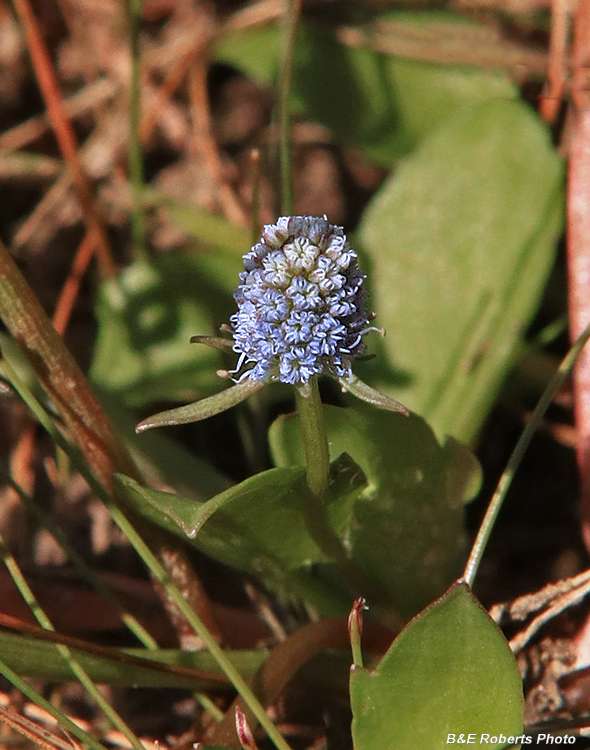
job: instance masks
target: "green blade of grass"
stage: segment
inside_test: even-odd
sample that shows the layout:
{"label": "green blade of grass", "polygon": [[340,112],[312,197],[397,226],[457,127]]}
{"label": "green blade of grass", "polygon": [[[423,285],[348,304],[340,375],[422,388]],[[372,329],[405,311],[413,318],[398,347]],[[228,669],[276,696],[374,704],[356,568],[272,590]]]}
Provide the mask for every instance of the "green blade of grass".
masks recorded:
{"label": "green blade of grass", "polygon": [[533,436],[553,398],[569,374],[583,348],[590,337],[590,323],[572,346],[545,390],[509,459],[492,498],[480,527],[463,574],[463,579],[472,586],[490,535],[515,473],[530,443]]}
{"label": "green blade of grass", "polygon": [[[58,652],[68,665],[72,673],[84,687],[114,727],[118,729],[126,738],[135,750],[144,750],[143,745],[131,729],[98,689],[86,671],[75,658],[69,648],[63,644],[55,644]],[[28,607],[43,629],[55,632],[54,627],[32,592],[21,571],[15,559],[6,546],[3,538],[0,533],[0,553],[9,572],[16,586]]]}
{"label": "green blade of grass", "polygon": [[28,510],[36,519],[40,525],[47,529],[62,548],[68,557],[81,574],[95,589],[104,600],[114,606],[120,613],[122,621],[146,648],[153,649],[157,648],[158,644],[148,631],[139,623],[137,619],[126,610],[110,589],[92,569],[86,563],[83,558],[69,542],[66,536],[59,527],[47,514],[43,512],[33,500],[10,476],[6,482],[16,491]]}

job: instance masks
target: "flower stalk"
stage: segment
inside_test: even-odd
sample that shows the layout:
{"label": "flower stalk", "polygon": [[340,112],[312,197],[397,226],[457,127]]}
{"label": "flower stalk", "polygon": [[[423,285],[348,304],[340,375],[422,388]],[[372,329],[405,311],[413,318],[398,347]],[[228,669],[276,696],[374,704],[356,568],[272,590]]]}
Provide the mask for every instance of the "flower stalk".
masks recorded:
{"label": "flower stalk", "polygon": [[384,601],[385,593],[349,555],[342,541],[329,525],[326,513],[326,498],[329,486],[330,468],[329,445],[321,400],[316,376],[312,376],[307,384],[296,386],[296,399],[306,463],[306,473],[308,489],[304,509],[306,525],[311,535],[328,560],[336,564],[352,588],[363,593],[375,601]]}
{"label": "flower stalk", "polygon": [[347,554],[338,537],[329,527],[325,510],[326,495],[328,490],[330,465],[329,448],[325,423],[316,375],[312,376],[306,384],[297,386],[295,390],[297,407],[306,461],[306,474],[308,490],[305,507],[306,523],[313,538],[327,557],[335,562],[346,563]]}
{"label": "flower stalk", "polygon": [[307,483],[311,494],[320,504],[324,503],[328,486],[330,462],[327,434],[316,375],[306,384],[296,388],[296,399],[306,460],[307,474]]}

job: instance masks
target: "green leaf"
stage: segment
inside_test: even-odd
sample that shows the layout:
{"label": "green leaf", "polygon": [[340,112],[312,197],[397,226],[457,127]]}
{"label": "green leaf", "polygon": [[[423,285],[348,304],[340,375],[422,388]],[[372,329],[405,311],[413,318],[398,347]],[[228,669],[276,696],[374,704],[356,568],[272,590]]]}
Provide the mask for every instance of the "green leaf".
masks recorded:
{"label": "green leaf", "polygon": [[208,395],[220,389],[220,380],[215,374],[222,361],[217,351],[191,345],[190,338],[196,334],[214,333],[222,322],[228,319],[234,308],[230,293],[218,287],[201,267],[199,258],[174,253],[160,255],[151,265],[139,259],[127,267],[117,279],[103,282],[99,290],[98,315],[99,329],[90,378],[102,389],[119,395],[128,406],[138,406],[157,399],[188,400]]}
{"label": "green leaf", "polygon": [[[172,671],[162,671],[151,667],[151,661],[210,673],[213,678],[222,674],[214,658],[206,651],[193,652],[170,650],[120,649],[121,659],[113,658],[72,648],[73,656],[96,683],[135,687],[154,687],[202,689],[223,687],[227,683],[214,679],[207,679],[206,675],[184,674]],[[19,674],[40,679],[56,681],[69,681],[73,679],[71,669],[57,650],[55,644],[38,639],[0,631],[0,658]],[[268,656],[268,652],[262,651],[226,651],[229,657],[246,679],[252,678]],[[126,655],[143,659],[146,664],[128,663],[123,660]]]}
{"label": "green leaf", "polygon": [[[367,46],[351,46],[340,43],[333,33],[303,26],[299,31],[294,53],[293,108],[329,127],[336,141],[362,149],[373,160],[389,165],[411,150],[427,135],[457,109],[467,104],[495,99],[514,99],[518,91],[506,74],[465,66],[439,65],[400,58],[373,51]],[[276,78],[280,56],[281,40],[279,27],[268,27],[261,29],[244,31],[222,41],[216,48],[216,59],[232,65],[261,83],[272,84]],[[410,35],[416,24],[415,16],[404,14],[387,14],[387,19],[407,28]],[[453,29],[464,21],[447,13],[445,21]],[[440,32],[441,16],[437,14],[435,20]],[[479,25],[471,24],[477,33]]]}
{"label": "green leaf", "polygon": [[353,374],[351,372],[348,376],[338,378],[343,390],[352,394],[357,398],[379,408],[401,413],[408,417],[409,413],[404,405],[369,386]]}
{"label": "green leaf", "polygon": [[[516,102],[497,101],[464,109],[433,134],[382,187],[367,208],[360,225],[358,237],[370,260],[371,304],[389,335],[376,346],[382,350],[381,366],[357,367],[362,377],[424,416],[440,436],[449,433],[468,443],[482,424],[503,378],[513,359],[513,353],[536,309],[555,255],[563,212],[562,162],[552,147],[547,129],[526,105]],[[397,367],[397,378],[391,374],[391,366]]]}
{"label": "green leaf", "polygon": [[[466,66],[438,65],[381,54],[366,48],[341,45],[329,32],[307,29],[299,36],[295,53],[294,92],[306,115],[321,122],[331,130],[336,140],[345,144],[363,148],[369,158],[389,166],[413,148],[457,109],[467,104],[494,99],[514,99],[517,90],[505,74]],[[397,16],[400,25],[415,26],[414,17],[405,14]],[[457,26],[455,19],[449,25]]]}
{"label": "green leaf", "polygon": [[[309,533],[304,520],[304,504],[307,488],[304,469],[299,467],[284,467],[262,472],[219,494],[205,503],[169,493],[144,488],[127,476],[115,475],[116,484],[132,507],[157,524],[190,541],[201,550],[222,562],[247,571],[263,575],[271,585],[284,587],[289,572],[326,559]],[[327,517],[331,527],[343,537],[349,533],[353,503],[365,483],[363,474],[347,455],[332,464],[330,485],[326,505]]]}
{"label": "green leaf", "polygon": [[248,378],[243,381],[213,395],[189,404],[164,411],[145,419],[136,426],[136,432],[140,433],[152,428],[190,423],[201,421],[224,411],[238,404],[264,386],[263,382]]}
{"label": "green leaf", "polygon": [[[331,455],[347,452],[366,474],[368,485],[354,504],[352,525],[347,543],[353,557],[390,595],[390,603],[402,614],[411,616],[436,596],[440,595],[456,576],[464,560],[465,548],[462,504],[477,492],[481,478],[479,463],[469,450],[455,442],[441,447],[425,420],[413,414],[409,416],[373,409],[346,409],[324,406]],[[284,466],[305,463],[296,416],[283,416],[276,420],[270,431],[270,445],[276,464]]]}
{"label": "green leaf", "polygon": [[[375,671],[355,667],[351,669],[350,690],[353,715],[352,731],[355,750],[435,750],[446,747],[450,735],[466,738],[471,734],[476,736],[473,744],[504,748],[523,732],[524,706],[521,677],[515,660],[503,635],[464,583],[456,583],[442,598],[412,620],[397,637]],[[496,736],[496,742],[486,742]]]}

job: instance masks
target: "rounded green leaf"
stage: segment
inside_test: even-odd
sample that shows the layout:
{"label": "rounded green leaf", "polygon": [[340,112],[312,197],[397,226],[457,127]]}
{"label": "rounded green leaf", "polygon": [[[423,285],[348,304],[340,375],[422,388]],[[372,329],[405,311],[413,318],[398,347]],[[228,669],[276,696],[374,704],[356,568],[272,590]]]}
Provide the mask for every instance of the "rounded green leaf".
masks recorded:
{"label": "rounded green leaf", "polygon": [[[295,52],[294,89],[297,103],[309,116],[328,126],[337,141],[363,149],[369,158],[386,165],[394,164],[399,158],[413,150],[419,142],[462,106],[492,99],[514,99],[517,90],[506,74],[465,65],[439,65],[376,52],[367,45],[345,45],[338,41],[335,34],[310,28],[300,34]],[[416,28],[416,17],[409,14],[389,14],[388,19],[394,21],[410,35]],[[446,20],[449,30],[457,28],[457,18],[448,13]],[[437,24],[442,25],[441,17],[437,13]],[[476,34],[480,26],[472,24]],[[422,18],[428,19],[429,14],[421,14]]]}
{"label": "rounded green leaf", "polygon": [[[368,274],[372,287],[371,303],[388,334],[383,343],[377,342],[385,358],[358,370],[360,375],[424,416],[441,437],[448,433],[469,443],[484,419],[526,327],[536,309],[555,254],[556,241],[561,225],[563,200],[561,159],[551,145],[548,131],[529,108],[520,102],[495,101],[463,109],[436,130],[383,186],[368,207],[360,224],[359,239],[372,265]],[[375,383],[380,361],[382,370]]]}
{"label": "rounded green leaf", "polygon": [[[462,504],[477,492],[481,476],[478,461],[469,450],[455,441],[441,446],[425,421],[416,415],[407,416],[373,408],[347,409],[324,406],[324,411],[331,455],[348,453],[365,474],[369,483],[354,502],[352,523],[346,543],[354,559],[389,595],[389,601],[402,615],[412,616],[435,597],[440,595],[457,575],[465,561],[465,545]],[[270,442],[275,462],[283,466],[305,463],[297,419],[293,415],[279,418],[271,427]]]}
{"label": "rounded green leaf", "polygon": [[523,732],[524,704],[521,678],[516,662],[502,633],[472,594],[466,584],[460,582],[453,585],[442,598],[422,612],[404,628],[374,671],[353,667],[351,671],[350,687],[353,716],[352,731],[355,750],[440,750],[448,745],[449,740],[465,744],[468,735],[475,735],[473,745],[499,748],[514,742]]}

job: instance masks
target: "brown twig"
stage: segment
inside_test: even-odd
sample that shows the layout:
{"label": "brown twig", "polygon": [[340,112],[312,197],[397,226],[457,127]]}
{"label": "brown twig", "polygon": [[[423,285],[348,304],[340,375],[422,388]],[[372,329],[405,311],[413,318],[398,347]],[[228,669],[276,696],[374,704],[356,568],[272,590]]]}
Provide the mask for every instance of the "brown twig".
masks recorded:
{"label": "brown twig", "polygon": [[346,46],[366,48],[389,55],[444,65],[472,65],[485,68],[495,68],[526,74],[545,74],[548,55],[543,51],[528,48],[507,39],[496,29],[488,27],[432,22],[421,27],[412,27],[400,22],[383,22],[367,30],[356,27],[339,27],[335,33],[339,41]]}
{"label": "brown twig", "polygon": [[194,148],[200,152],[208,171],[209,175],[217,193],[217,198],[224,214],[231,222],[244,226],[248,223],[248,218],[223,176],[223,168],[213,132],[207,88],[207,71],[205,59],[201,57],[193,62],[190,72],[189,87],[191,102],[191,110],[194,133]]}
{"label": "brown twig", "polygon": [[[338,618],[334,617],[321,620],[303,627],[290,635],[281,643],[274,648],[253,682],[259,696],[264,705],[272,705],[299,668],[316,654],[325,649],[350,649],[350,641],[347,628],[347,618]],[[234,722],[235,707],[239,705],[253,729],[257,726],[256,720],[238,696],[225,715],[224,719],[215,729],[213,736],[209,739],[212,744],[228,747],[238,748]],[[384,653],[390,644],[394,634],[385,627],[371,623],[366,623],[365,634],[363,646],[366,651]]]}
{"label": "brown twig", "polygon": [[[19,422],[19,433],[10,456],[10,473],[30,494],[34,484],[34,471],[33,464],[36,439],[36,425],[27,413],[24,420]],[[27,532],[21,521],[24,516],[24,510],[20,496],[11,486],[7,486],[3,492],[2,506],[3,530],[6,542],[13,550],[21,551],[25,542]]]}
{"label": "brown twig", "polygon": [[574,105],[580,110],[590,108],[590,2],[586,0],[579,0],[576,16],[573,56],[572,95]]}
{"label": "brown twig", "polygon": [[32,465],[35,443],[35,427],[31,424],[27,424],[21,433],[11,454],[10,463],[10,474],[27,493],[31,494],[33,489],[34,481],[34,475]]}
{"label": "brown twig", "polygon": [[87,233],[77,251],[68,276],[63,286],[53,315],[53,324],[57,332],[63,337],[73,310],[80,288],[81,282],[93,256],[93,244],[91,236]]}
{"label": "brown twig", "polygon": [[[577,338],[590,320],[590,75],[590,0],[580,0],[576,14],[573,58],[574,64],[572,96],[576,109],[574,113],[571,136],[568,181],[568,229],[567,233],[568,251],[569,301],[570,331],[572,339]],[[590,352],[587,348],[581,352],[574,374],[574,405],[577,433],[577,455],[581,484],[581,517],[582,533],[586,546],[590,551]]]}
{"label": "brown twig", "polygon": [[49,54],[45,45],[36,19],[28,0],[14,0],[14,6],[27,38],[28,48],[37,80],[61,151],[71,172],[88,230],[93,239],[99,264],[105,277],[113,277],[116,271],[104,225],[95,208],[90,185],[80,162],[75,134],[63,108],[62,99]]}
{"label": "brown twig", "polygon": [[[103,78],[86,84],[82,90],[63,100],[63,109],[66,116],[70,118],[76,118],[94,109],[110,100],[116,94],[117,86],[111,79]],[[47,113],[32,117],[0,134],[0,149],[13,150],[22,148],[44,135],[51,126]]]}
{"label": "brown twig", "polygon": [[37,746],[49,750],[78,750],[81,746],[68,736],[67,742],[56,734],[48,730],[41,725],[8,708],[0,707],[0,723],[4,723],[28,739]]}
{"label": "brown twig", "polygon": [[162,662],[150,658],[150,652],[146,650],[145,657],[133,655],[112,647],[103,646],[78,638],[51,631],[7,614],[0,613],[0,627],[43,642],[61,644],[84,653],[109,660],[118,664],[134,666],[160,673],[175,675],[186,679],[187,684],[196,680],[204,680],[219,685],[229,685],[229,681],[226,676],[217,672],[212,672],[202,669]]}
{"label": "brown twig", "polygon": [[566,80],[566,68],[565,64],[570,16],[567,0],[553,0],[552,8],[549,59],[547,69],[547,81],[544,88],[543,94],[540,99],[540,114],[549,124],[553,124],[559,111],[565,90]]}
{"label": "brown twig", "polygon": [[17,249],[27,244],[53,211],[57,210],[64,197],[70,189],[72,180],[70,173],[66,171],[59,179],[57,179],[37,204],[35,208],[23,223],[17,232],[12,243],[13,248]]}
{"label": "brown twig", "polygon": [[185,77],[188,69],[195,55],[199,53],[201,47],[197,47],[190,50],[177,60],[172,63],[161,86],[155,91],[147,108],[147,111],[141,123],[140,134],[141,143],[145,145],[148,141],[156,126],[166,103],[172,96],[181,84]]}

